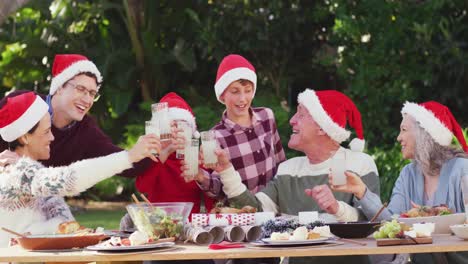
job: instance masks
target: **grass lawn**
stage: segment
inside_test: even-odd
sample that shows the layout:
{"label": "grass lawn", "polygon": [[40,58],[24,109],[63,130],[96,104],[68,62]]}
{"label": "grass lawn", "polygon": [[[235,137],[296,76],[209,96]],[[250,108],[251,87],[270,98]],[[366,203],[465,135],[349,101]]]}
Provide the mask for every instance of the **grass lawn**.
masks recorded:
{"label": "grass lawn", "polygon": [[80,212],[75,212],[74,215],[77,221],[83,226],[90,228],[102,227],[108,230],[118,230],[119,228],[120,219],[126,214],[126,210],[122,209],[123,210],[101,210],[90,209]]}

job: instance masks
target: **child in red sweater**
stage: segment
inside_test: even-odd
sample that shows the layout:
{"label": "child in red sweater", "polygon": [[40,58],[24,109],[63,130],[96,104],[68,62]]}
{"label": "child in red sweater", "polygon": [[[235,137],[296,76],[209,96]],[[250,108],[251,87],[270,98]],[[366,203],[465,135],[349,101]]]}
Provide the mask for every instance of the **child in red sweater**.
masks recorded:
{"label": "child in red sweater", "polygon": [[[146,193],[150,202],[193,202],[194,206],[191,213],[199,213],[203,201],[208,212],[213,206],[214,201],[206,195],[200,188],[195,181],[186,182],[181,175],[180,163],[182,160],[176,158],[175,146],[171,144],[162,150],[159,157],[160,162],[154,163],[145,171],[136,178],[136,186],[139,192]],[[169,116],[171,120],[184,120],[191,126],[194,133],[196,130],[195,118],[191,108],[184,99],[172,92],[165,95],[159,102],[167,102],[169,107]]]}

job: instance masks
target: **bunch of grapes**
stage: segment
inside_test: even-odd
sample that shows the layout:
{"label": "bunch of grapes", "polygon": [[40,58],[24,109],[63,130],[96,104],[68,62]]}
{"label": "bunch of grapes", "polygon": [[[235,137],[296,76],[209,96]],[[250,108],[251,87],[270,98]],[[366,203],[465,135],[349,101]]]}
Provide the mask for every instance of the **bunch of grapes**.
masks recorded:
{"label": "bunch of grapes", "polygon": [[[269,220],[262,225],[263,233],[265,237],[270,237],[273,232],[281,232],[279,233],[287,232],[291,233],[292,232],[297,228],[301,226],[301,224],[299,224],[297,220],[292,219],[288,220],[282,219],[271,219],[273,220]],[[312,229],[316,226],[322,226],[325,224],[324,223],[320,221],[316,221],[307,225],[307,229]]]}
{"label": "bunch of grapes", "polygon": [[263,233],[265,237],[270,237],[273,232],[282,232],[280,233],[287,232],[291,232],[301,225],[295,220],[275,219],[271,219],[273,220],[269,220],[262,225]]}
{"label": "bunch of grapes", "polygon": [[403,237],[403,231],[400,224],[395,220],[390,221],[392,222],[385,222],[379,229],[379,230],[374,232],[373,236],[375,239],[390,238],[399,238]]}
{"label": "bunch of grapes", "polygon": [[317,220],[317,221],[310,223],[306,226],[308,230],[311,230],[315,228],[313,227],[318,227],[326,225],[321,221]]}

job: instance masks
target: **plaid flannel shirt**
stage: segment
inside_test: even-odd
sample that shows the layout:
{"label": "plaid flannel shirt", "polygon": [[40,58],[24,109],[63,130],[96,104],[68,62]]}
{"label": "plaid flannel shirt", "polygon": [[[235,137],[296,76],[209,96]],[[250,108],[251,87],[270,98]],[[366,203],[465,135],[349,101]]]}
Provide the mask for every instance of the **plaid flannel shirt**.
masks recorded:
{"label": "plaid flannel shirt", "polygon": [[[221,148],[228,150],[234,169],[238,171],[241,176],[242,181],[251,192],[255,193],[263,189],[266,185],[275,175],[279,164],[285,160],[285,155],[278,132],[274,115],[271,109],[267,108],[251,108],[250,111],[252,115],[252,126],[248,127],[243,127],[228,119],[225,111],[220,122],[211,129],[215,131],[217,140]],[[217,173],[215,172],[210,174],[210,180],[199,186],[211,196],[219,198],[223,197],[222,188],[222,184]]]}

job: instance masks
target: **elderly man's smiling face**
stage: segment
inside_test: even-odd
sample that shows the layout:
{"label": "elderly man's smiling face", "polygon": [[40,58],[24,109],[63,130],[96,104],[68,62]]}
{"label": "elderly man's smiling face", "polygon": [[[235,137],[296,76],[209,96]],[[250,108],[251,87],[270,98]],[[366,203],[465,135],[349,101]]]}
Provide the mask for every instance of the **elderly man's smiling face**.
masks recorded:
{"label": "elderly man's smiling face", "polygon": [[313,144],[319,140],[323,132],[319,126],[312,117],[306,108],[302,104],[298,104],[297,111],[294,115],[290,120],[290,124],[292,127],[292,133],[290,139],[288,143],[288,147],[295,150],[304,152],[304,151],[308,145]]}

